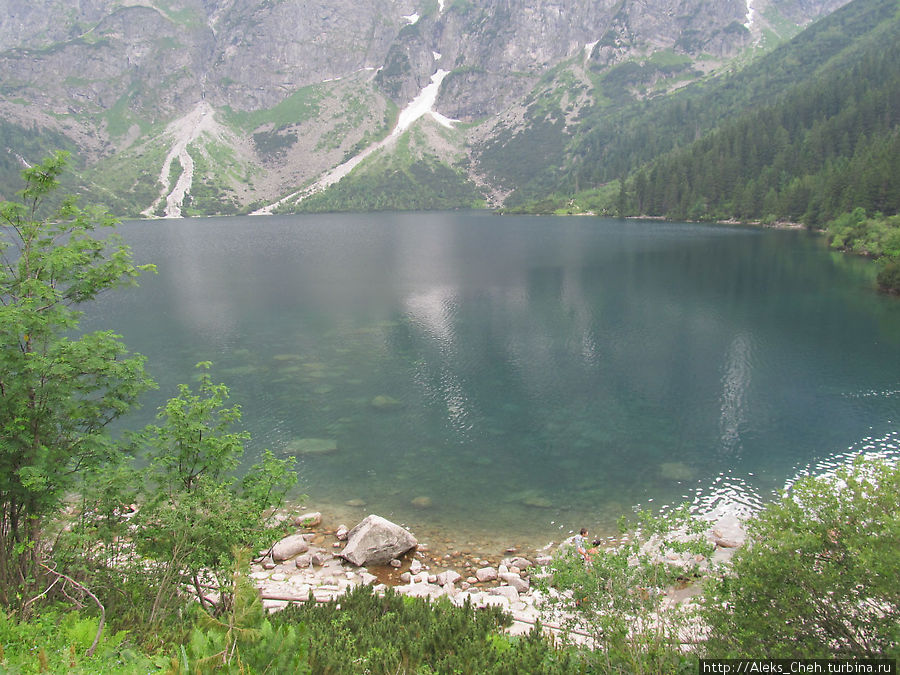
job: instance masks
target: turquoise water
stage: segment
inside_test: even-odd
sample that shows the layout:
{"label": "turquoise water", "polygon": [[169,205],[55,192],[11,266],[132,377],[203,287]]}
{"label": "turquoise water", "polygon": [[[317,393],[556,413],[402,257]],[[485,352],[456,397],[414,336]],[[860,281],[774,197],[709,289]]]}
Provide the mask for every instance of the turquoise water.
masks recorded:
{"label": "turquoise water", "polygon": [[873,265],[827,251],[821,239],[803,232],[585,218],[500,217],[478,212],[225,218],[124,223],[120,229],[139,262],[157,263],[159,273],[143,276],[140,287],[104,296],[90,311],[86,326],[115,328],[132,350],[143,353],[161,388],[126,425],[143,426],[180,382],[191,382],[197,361],[214,361],[213,377],[229,385],[251,436],[248,459],[267,447],[277,453],[300,452],[299,474],[310,505],[350,525],[374,512],[458,546],[527,545],[561,538],[582,524],[595,532],[611,531],[616,518],[636,506],[655,507],[690,501],[699,510],[726,505],[752,510],[798,473],[832,466],[854,451],[897,452],[900,425],[900,301],[873,293]]}

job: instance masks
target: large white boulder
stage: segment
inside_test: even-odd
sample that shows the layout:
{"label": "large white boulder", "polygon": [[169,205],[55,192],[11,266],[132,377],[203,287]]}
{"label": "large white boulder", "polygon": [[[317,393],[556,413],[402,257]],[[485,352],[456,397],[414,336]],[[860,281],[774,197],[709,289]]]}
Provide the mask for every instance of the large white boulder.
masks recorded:
{"label": "large white boulder", "polygon": [[384,565],[417,546],[417,542],[413,535],[403,528],[377,515],[369,515],[348,533],[347,545],[339,555],[356,566],[372,565]]}

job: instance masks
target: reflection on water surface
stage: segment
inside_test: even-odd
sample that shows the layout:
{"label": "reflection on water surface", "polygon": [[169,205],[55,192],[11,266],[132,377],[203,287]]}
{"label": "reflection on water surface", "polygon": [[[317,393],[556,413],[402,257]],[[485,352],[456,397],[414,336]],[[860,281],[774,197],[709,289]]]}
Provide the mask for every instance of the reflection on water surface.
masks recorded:
{"label": "reflection on water surface", "polygon": [[349,523],[373,511],[423,532],[452,531],[460,542],[544,543],[583,525],[602,532],[635,505],[658,506],[690,500],[697,508],[755,507],[794,475],[868,446],[895,454],[900,380],[900,302],[871,293],[871,268],[863,261],[832,255],[806,233],[585,218],[501,218],[485,214],[428,213],[213,219],[127,223],[121,229],[139,262],[156,262],[160,273],[142,278],[141,287],[102,298],[85,322],[91,327],[113,327],[133,350],[143,353],[161,389],[128,424],[142,425],[202,359],[214,361],[214,376],[230,385],[252,437],[248,458],[265,448],[299,454],[302,489],[316,506]]}

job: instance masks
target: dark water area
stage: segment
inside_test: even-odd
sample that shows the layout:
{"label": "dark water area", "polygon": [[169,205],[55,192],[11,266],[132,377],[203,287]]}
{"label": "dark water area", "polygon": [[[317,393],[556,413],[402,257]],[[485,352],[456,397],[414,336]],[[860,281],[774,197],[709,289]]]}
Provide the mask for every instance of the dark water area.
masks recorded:
{"label": "dark water area", "polygon": [[192,382],[198,361],[214,361],[213,379],[228,384],[252,439],[246,449],[249,462],[266,447],[278,454],[298,454],[301,485],[310,505],[351,526],[371,512],[408,525],[416,534],[463,547],[529,546],[563,538],[579,526],[610,533],[617,518],[637,506],[654,508],[689,501],[698,509],[752,510],[799,473],[831,469],[855,452],[899,453],[900,424],[900,301],[874,293],[873,263],[829,252],[820,237],[799,231],[581,218],[500,217],[476,212],[249,217],[129,222],[119,228],[138,262],[155,262],[159,274],[142,276],[140,287],[106,295],[87,313],[85,328],[114,328],[132,350],[144,354],[160,387],[124,425],[132,429],[147,423],[180,382]]}

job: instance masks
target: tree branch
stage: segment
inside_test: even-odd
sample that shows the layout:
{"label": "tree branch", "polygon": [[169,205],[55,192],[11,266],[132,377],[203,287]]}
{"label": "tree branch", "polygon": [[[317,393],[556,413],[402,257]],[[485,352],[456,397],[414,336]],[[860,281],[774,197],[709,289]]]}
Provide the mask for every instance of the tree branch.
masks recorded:
{"label": "tree branch", "polygon": [[74,586],[88,595],[99,607],[101,614],[96,634],[92,644],[86,653],[86,657],[92,657],[100,640],[105,623],[105,608],[96,596],[87,588],[70,577],[55,570],[40,562],[40,566],[52,574],[57,576],[57,580],[61,578],[69,582]]}

